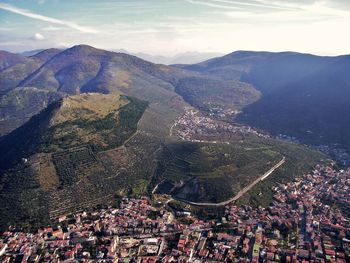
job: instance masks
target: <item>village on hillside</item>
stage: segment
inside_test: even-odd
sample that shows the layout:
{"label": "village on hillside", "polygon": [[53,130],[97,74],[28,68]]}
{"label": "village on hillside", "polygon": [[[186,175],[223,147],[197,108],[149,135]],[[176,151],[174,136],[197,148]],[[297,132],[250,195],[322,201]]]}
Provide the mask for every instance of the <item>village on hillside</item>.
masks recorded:
{"label": "village on hillside", "polygon": [[[270,136],[255,129],[249,126],[235,123],[235,124],[222,121],[218,120],[218,117],[212,113],[207,116],[203,114],[197,110],[192,108],[188,108],[183,115],[178,118],[175,122],[170,131],[171,135],[177,136],[179,138],[186,141],[198,142],[225,143],[229,144],[231,139],[244,139],[245,136],[251,135],[263,138],[269,138]],[[222,113],[221,115],[227,116]]]}

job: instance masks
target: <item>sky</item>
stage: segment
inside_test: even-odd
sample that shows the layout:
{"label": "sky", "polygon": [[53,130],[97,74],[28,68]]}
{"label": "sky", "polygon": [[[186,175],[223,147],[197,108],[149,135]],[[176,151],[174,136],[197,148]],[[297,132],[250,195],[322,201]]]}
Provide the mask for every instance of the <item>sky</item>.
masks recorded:
{"label": "sky", "polygon": [[323,55],[331,55],[350,54],[350,0],[206,0],[100,0],[96,1],[84,0],[0,0],[0,49],[15,52],[54,47],[64,48],[79,44],[85,44],[104,49],[113,50],[124,49],[129,51],[168,56],[184,52],[211,52],[228,53],[237,50],[293,51]]}

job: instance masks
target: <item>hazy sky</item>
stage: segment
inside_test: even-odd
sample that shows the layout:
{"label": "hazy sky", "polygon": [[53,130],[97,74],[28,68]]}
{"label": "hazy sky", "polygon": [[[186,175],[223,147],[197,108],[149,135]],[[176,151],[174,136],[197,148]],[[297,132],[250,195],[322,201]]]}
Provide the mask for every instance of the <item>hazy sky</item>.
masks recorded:
{"label": "hazy sky", "polygon": [[42,0],[4,1],[0,0],[0,50],[20,51],[52,47],[65,47],[83,43],[106,49],[124,49],[134,52],[142,52],[166,55],[187,51],[214,52],[228,53],[237,50],[295,51],[329,55],[350,53],[350,0],[344,0],[236,0],[114,0],[99,1],[77,0]]}

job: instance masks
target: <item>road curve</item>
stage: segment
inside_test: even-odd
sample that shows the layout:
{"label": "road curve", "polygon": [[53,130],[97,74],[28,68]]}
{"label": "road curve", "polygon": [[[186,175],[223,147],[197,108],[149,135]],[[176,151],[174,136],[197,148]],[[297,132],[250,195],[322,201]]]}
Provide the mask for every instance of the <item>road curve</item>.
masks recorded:
{"label": "road curve", "polygon": [[219,203],[193,202],[182,199],[180,199],[173,197],[175,199],[191,205],[202,206],[224,206],[234,201],[236,201],[253,187],[259,182],[264,180],[269,176],[278,168],[285,163],[285,157],[283,157],[280,161],[269,170],[255,180],[250,184],[242,189],[233,197],[225,201]]}

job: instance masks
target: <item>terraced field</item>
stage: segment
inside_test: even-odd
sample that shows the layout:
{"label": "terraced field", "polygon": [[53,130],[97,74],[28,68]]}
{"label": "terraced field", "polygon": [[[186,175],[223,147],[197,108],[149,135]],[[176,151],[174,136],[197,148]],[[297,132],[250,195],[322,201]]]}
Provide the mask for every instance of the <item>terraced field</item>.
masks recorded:
{"label": "terraced field", "polygon": [[88,170],[93,169],[93,166],[98,162],[95,156],[92,151],[89,147],[76,147],[71,149],[53,154],[52,157],[57,173],[59,177],[60,185],[62,186],[67,185],[71,185],[79,181],[79,177],[81,176],[83,170]]}
{"label": "terraced field", "polygon": [[[136,148],[130,147],[119,147],[125,143],[132,144],[130,140],[136,132],[138,123],[148,103],[132,98],[118,95],[88,94],[63,99],[53,104],[19,129],[6,136],[0,142],[1,164],[0,198],[5,205],[0,206],[0,227],[12,222],[19,222],[31,226],[46,223],[60,215],[76,211],[99,204],[106,204],[113,200],[113,196],[124,191],[133,193],[134,188],[140,194],[143,190],[138,186],[143,185],[150,173],[142,172],[142,164],[147,163],[138,156],[151,157],[154,149],[147,145],[147,141],[143,138]],[[115,149],[114,161],[108,154],[110,149]],[[14,163],[6,162],[7,158]]]}
{"label": "terraced field", "polygon": [[[249,139],[244,141],[227,144],[191,143],[175,143],[167,145],[165,152],[164,150],[163,160],[157,172],[156,181],[160,183],[157,189],[159,193],[169,193],[176,198],[196,202],[209,202],[218,203],[228,199],[235,195],[242,189],[260,176],[281,160],[285,155],[288,169],[282,168],[277,169],[272,176],[266,179],[269,183],[263,183],[263,188],[256,192],[257,187],[260,187],[260,183],[251,191],[253,196],[248,195],[244,197],[248,204],[254,197],[259,204],[257,196],[263,194],[260,192],[270,192],[269,189],[277,182],[289,179],[296,175],[308,170],[321,159],[326,157],[319,153],[310,149],[296,145],[272,140]],[[268,202],[272,201],[271,196],[261,197],[261,201]]]}
{"label": "terraced field", "polygon": [[[224,200],[232,196],[256,177],[263,171],[282,158],[281,154],[268,147],[262,147],[251,150],[244,149],[244,145],[238,143],[233,145],[223,144],[195,143],[176,143],[167,146],[168,160],[163,165],[163,169],[159,171],[158,178],[165,179],[164,183],[159,186],[160,191],[170,191],[175,197],[193,201],[209,201],[216,202]],[[171,184],[172,189],[168,189]]]}

